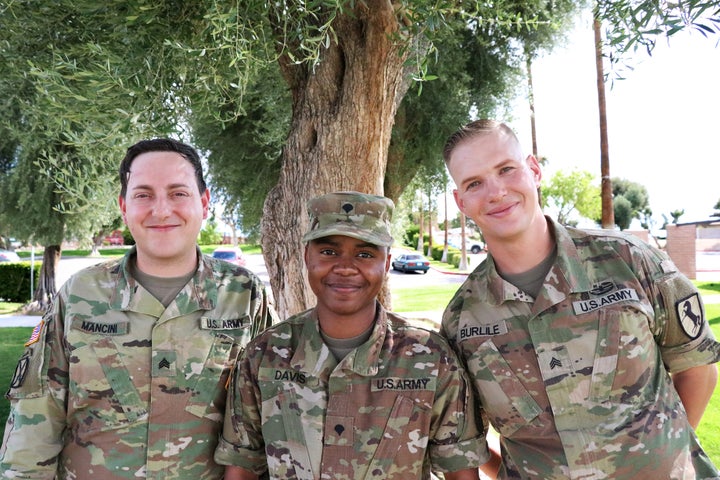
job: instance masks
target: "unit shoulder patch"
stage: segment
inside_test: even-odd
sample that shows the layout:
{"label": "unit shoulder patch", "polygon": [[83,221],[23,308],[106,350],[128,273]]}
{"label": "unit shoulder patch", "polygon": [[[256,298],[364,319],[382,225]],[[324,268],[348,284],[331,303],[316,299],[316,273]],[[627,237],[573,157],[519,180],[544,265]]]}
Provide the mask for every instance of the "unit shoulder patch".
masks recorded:
{"label": "unit shoulder patch", "polygon": [[693,339],[697,338],[702,332],[705,320],[699,297],[699,293],[695,293],[675,303],[676,313],[683,330],[687,336]]}

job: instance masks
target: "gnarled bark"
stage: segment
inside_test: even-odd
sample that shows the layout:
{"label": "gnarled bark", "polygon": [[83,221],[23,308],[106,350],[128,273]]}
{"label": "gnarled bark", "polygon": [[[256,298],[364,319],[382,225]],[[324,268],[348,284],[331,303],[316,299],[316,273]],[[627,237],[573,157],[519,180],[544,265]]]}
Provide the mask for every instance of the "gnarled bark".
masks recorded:
{"label": "gnarled bark", "polygon": [[299,312],[314,305],[314,297],[307,283],[301,239],[308,227],[307,200],[316,195],[339,190],[354,190],[382,195],[388,148],[395,112],[407,86],[403,79],[403,68],[408,50],[402,38],[397,35],[399,25],[392,5],[389,1],[374,0],[357,4],[351,15],[339,15],[332,24],[338,40],[321,52],[320,64],[314,66],[293,64],[284,58],[280,66],[293,94],[293,110],[291,128],[283,154],[283,164],[278,183],[270,192],[265,202],[262,226],[262,245],[277,309],[282,318]]}

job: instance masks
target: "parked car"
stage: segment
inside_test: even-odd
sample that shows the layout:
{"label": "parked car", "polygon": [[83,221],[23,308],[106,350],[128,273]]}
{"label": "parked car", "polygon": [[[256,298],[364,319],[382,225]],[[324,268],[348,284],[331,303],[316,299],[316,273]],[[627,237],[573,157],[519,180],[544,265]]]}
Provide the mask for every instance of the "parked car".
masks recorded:
{"label": "parked car", "polygon": [[[466,250],[474,254],[477,254],[485,250],[484,244],[480,241],[468,239],[466,242]],[[453,239],[447,243],[452,247],[458,249],[456,250],[461,250],[461,245],[459,240]]]}
{"label": "parked car", "polygon": [[115,230],[105,237],[103,243],[110,245],[124,245],[124,240],[122,230]]}
{"label": "parked car", "polygon": [[246,260],[241,249],[238,247],[218,247],[213,251],[212,256],[215,258],[223,260],[234,264],[240,266],[245,266]]}
{"label": "parked car", "polygon": [[430,262],[422,254],[412,254],[402,254],[394,259],[391,263],[393,269],[407,273],[409,271],[421,271],[424,275],[430,269]]}
{"label": "parked car", "polygon": [[13,252],[14,251],[0,249],[0,262],[17,262],[21,261],[21,260],[17,253]]}

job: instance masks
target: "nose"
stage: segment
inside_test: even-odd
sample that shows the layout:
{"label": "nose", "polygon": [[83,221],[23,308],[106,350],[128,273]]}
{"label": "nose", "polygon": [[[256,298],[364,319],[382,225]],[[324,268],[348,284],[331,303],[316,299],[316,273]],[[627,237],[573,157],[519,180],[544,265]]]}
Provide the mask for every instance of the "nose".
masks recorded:
{"label": "nose", "polygon": [[507,190],[503,182],[499,178],[495,177],[491,177],[485,180],[485,188],[488,199],[492,202],[498,201],[502,199],[505,195]]}
{"label": "nose", "polygon": [[333,269],[336,273],[340,274],[349,275],[353,274],[357,272],[357,268],[354,261],[354,257],[351,255],[347,255],[339,255]]}
{"label": "nose", "polygon": [[158,196],[155,200],[153,204],[153,215],[160,218],[166,218],[170,215],[171,209],[170,203],[167,198],[162,196]]}

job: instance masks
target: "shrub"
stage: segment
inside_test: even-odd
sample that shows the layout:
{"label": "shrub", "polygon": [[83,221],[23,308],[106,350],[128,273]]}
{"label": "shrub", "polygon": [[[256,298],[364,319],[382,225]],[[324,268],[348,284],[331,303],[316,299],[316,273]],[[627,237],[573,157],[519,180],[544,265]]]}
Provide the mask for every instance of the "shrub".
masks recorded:
{"label": "shrub", "polygon": [[[20,262],[0,263],[0,298],[8,302],[15,302],[24,303],[31,300],[30,277],[30,262],[26,261]],[[34,271],[34,279],[35,287],[37,286],[40,274],[41,263],[36,261]]]}
{"label": "shrub", "polygon": [[409,246],[413,248],[417,246],[417,240],[419,233],[419,225],[413,225],[406,229],[404,237],[402,240],[404,245]]}
{"label": "shrub", "polygon": [[135,241],[130,231],[126,226],[122,230],[123,241],[124,245],[134,245]]}

